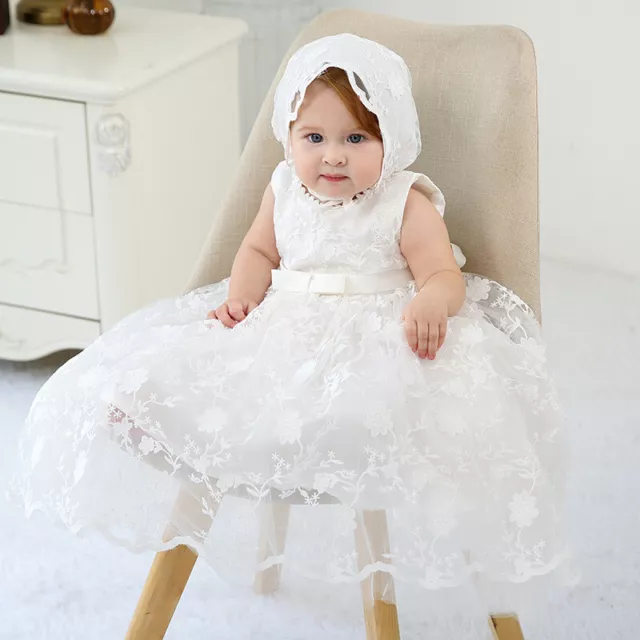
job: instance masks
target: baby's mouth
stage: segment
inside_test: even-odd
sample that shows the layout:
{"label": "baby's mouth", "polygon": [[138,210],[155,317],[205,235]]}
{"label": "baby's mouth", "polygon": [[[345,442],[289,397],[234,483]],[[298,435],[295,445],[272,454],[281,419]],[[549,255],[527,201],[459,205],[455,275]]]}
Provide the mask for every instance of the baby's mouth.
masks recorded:
{"label": "baby's mouth", "polygon": [[340,182],[347,179],[347,176],[341,175],[323,174],[322,173],[320,177],[330,182]]}

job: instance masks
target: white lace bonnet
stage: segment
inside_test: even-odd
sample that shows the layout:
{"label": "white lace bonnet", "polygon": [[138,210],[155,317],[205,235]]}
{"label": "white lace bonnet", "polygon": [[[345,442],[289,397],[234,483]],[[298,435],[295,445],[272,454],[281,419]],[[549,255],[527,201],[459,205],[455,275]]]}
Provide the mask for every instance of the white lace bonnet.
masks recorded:
{"label": "white lace bonnet", "polygon": [[411,75],[403,59],[392,51],[376,42],[345,33],[316,40],[297,50],[289,61],[275,93],[272,126],[276,138],[284,146],[285,156],[289,161],[289,124],[295,120],[309,84],[329,67],[336,67],[345,71],[353,89],[367,109],[378,117],[384,148],[384,156],[381,180],[409,166],[420,155],[421,145],[418,116],[411,89]]}

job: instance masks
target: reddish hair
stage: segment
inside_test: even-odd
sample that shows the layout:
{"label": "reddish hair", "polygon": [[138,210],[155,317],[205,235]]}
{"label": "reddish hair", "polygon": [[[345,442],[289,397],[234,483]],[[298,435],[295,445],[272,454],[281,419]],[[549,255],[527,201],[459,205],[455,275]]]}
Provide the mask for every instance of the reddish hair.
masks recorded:
{"label": "reddish hair", "polygon": [[367,109],[353,89],[345,71],[336,67],[329,67],[320,75],[313,82],[321,82],[333,89],[351,114],[365,132],[381,141],[382,141],[382,136],[377,116]]}

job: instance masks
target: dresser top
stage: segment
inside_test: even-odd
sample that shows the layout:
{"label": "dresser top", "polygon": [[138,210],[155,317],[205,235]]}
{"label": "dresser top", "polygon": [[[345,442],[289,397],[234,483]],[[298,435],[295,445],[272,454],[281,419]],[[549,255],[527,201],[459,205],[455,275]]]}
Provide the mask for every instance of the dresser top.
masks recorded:
{"label": "dresser top", "polygon": [[116,18],[110,30],[101,36],[82,36],[74,34],[65,26],[52,26],[26,25],[14,19],[7,34],[0,37],[0,91],[16,92],[55,98],[101,103],[111,103],[133,91],[241,37],[247,32],[247,25],[239,19],[118,6],[116,1]]}

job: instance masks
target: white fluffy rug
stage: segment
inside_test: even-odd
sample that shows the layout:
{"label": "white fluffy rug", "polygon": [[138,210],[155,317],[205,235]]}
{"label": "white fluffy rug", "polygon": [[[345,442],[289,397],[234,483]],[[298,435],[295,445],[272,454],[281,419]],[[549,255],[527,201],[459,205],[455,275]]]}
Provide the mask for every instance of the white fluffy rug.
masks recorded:
{"label": "white fluffy rug", "polygon": [[[574,455],[570,488],[571,527],[583,574],[582,582],[569,597],[549,605],[545,618],[521,620],[527,640],[636,640],[640,635],[640,453],[640,281],[549,262],[543,264],[543,313],[550,356],[570,421]],[[97,538],[79,539],[39,518],[28,520],[0,498],[0,640],[122,640],[153,555],[134,556]],[[204,563],[197,564],[167,635],[168,640],[352,640],[365,638],[358,589],[344,589],[338,594],[289,583],[275,599],[261,599],[223,585]],[[3,496],[22,423],[37,388],[65,357],[58,354],[34,363],[0,363],[0,488]],[[400,589],[398,598],[403,640],[459,640],[484,636],[455,628],[455,620],[441,621],[429,607],[428,594],[420,594],[422,602]]]}

